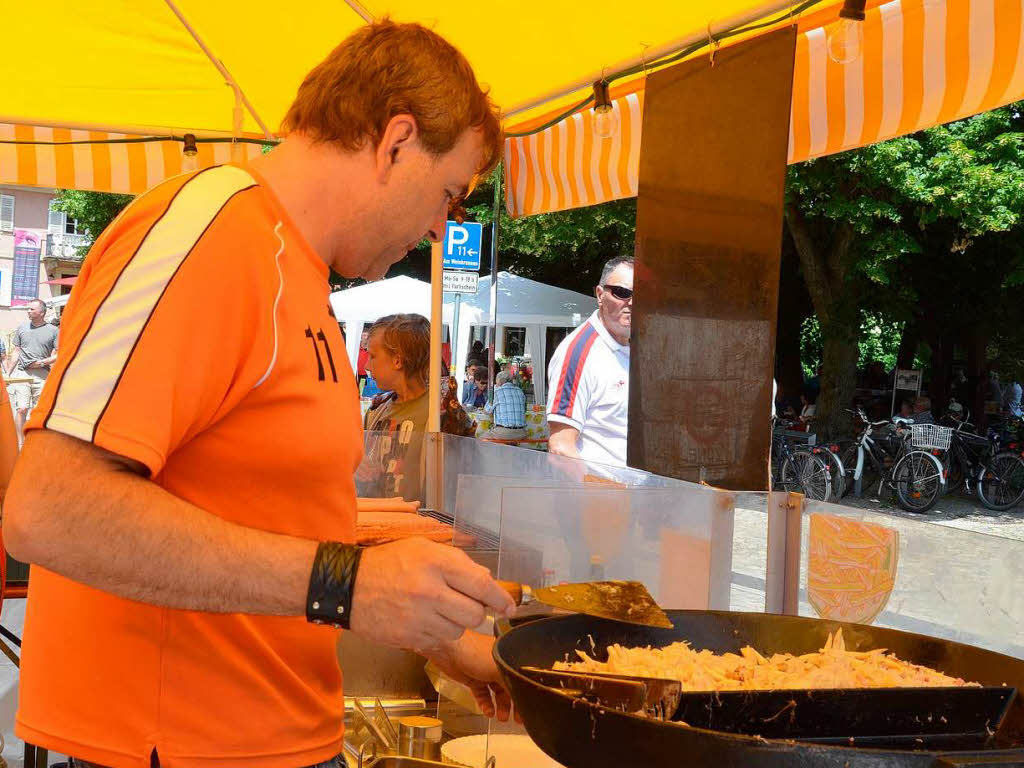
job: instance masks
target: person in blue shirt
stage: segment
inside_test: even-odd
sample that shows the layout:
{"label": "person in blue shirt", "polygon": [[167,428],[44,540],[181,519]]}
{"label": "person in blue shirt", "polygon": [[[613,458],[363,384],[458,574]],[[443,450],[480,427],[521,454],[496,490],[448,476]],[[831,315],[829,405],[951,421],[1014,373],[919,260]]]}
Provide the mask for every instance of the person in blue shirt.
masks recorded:
{"label": "person in blue shirt", "polygon": [[475,370],[480,365],[479,361],[471,358],[466,365],[465,371],[466,377],[462,385],[460,401],[463,406],[471,406],[477,389],[475,379]]}
{"label": "person in blue shirt", "polygon": [[378,386],[371,374],[367,372],[361,392],[361,397],[368,398],[372,398],[381,393],[382,391]]}
{"label": "person in blue shirt", "polygon": [[526,426],[525,419],[526,399],[523,390],[513,382],[511,373],[507,371],[501,371],[496,377],[493,403],[486,405],[485,410],[494,415],[494,426],[486,436],[511,440],[526,438]]}
{"label": "person in blue shirt", "polygon": [[487,405],[488,372],[486,365],[476,365],[474,372],[474,383],[475,387],[468,397],[468,401],[463,402],[466,407],[482,408]]}
{"label": "person in blue shirt", "polygon": [[1003,393],[1003,404],[1005,409],[1009,415],[1015,418],[1021,418],[1024,413],[1022,410],[1022,385],[1014,378],[1012,378]]}

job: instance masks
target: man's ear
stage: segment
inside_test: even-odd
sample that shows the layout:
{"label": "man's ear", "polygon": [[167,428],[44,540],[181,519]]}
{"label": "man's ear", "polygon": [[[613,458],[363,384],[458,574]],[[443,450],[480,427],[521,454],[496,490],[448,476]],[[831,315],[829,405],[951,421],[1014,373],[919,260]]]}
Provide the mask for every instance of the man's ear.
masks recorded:
{"label": "man's ear", "polygon": [[385,129],[377,148],[375,158],[377,181],[383,184],[387,182],[395,165],[402,161],[402,153],[418,141],[418,128],[415,118],[408,114],[402,114],[392,117]]}

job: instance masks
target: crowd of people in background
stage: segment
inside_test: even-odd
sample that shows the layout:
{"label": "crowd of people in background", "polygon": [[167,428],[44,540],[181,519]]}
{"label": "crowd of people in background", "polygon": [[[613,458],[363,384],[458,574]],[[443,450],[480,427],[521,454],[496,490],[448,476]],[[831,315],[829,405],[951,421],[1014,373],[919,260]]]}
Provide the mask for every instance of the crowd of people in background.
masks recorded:
{"label": "crowd of people in background", "polygon": [[[633,258],[614,258],[605,265],[596,292],[599,308],[555,349],[548,368],[548,446],[552,453],[602,464],[625,467],[633,274]],[[419,314],[398,314],[382,317],[361,333],[355,374],[362,397],[370,401],[363,420],[366,437],[365,458],[356,478],[361,495],[416,497],[424,471],[423,435],[428,429],[429,410],[430,322]],[[512,364],[507,362],[491,369],[492,352],[478,339],[472,345],[461,385],[445,369],[441,384],[441,432],[512,443],[526,439],[527,396]],[[814,414],[813,396],[803,398],[800,419],[808,423]],[[493,426],[479,434],[474,417],[490,416]]]}

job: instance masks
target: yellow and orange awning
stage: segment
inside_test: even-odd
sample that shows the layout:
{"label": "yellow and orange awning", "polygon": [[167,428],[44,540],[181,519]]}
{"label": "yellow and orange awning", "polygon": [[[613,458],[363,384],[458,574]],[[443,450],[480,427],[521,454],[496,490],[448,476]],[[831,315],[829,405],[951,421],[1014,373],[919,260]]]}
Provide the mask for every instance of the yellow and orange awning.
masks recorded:
{"label": "yellow and orange awning", "polygon": [[[846,149],[962,117],[1024,97],[1023,0],[869,0],[862,58],[843,67],[827,59],[824,38],[842,3],[837,0],[803,3],[779,0],[636,0],[624,7],[618,0],[502,0],[480,7],[441,0],[306,0],[285,10],[269,0],[250,0],[242,13],[235,5],[191,0],[52,0],[12,5],[4,17],[9,29],[45,30],[45,49],[36,34],[11,35],[7,41],[5,81],[0,103],[0,184],[63,186],[134,193],[182,169],[180,142],[66,144],[67,139],[232,135],[236,86],[247,99],[241,135],[259,138],[274,133],[304,74],[344,37],[369,19],[385,16],[428,24],[461,48],[516,129],[579,100],[593,80],[642,61],[652,61],[703,38],[758,20],[800,24],[792,116],[791,162]],[[595,141],[586,110],[539,134],[509,140],[505,150],[508,210],[520,216],[635,195],[643,106],[643,80],[613,89],[621,127],[615,139]],[[227,144],[199,144],[199,166],[225,161],[231,153]]]}
{"label": "yellow and orange awning", "polygon": [[[69,188],[137,195],[161,181],[190,169],[203,168],[228,162],[231,158],[232,143],[197,143],[197,155],[193,158],[184,157],[182,142],[173,140],[147,141],[145,136],[97,131],[9,124],[0,124],[0,140],[14,143],[0,143],[0,182],[48,188]],[[262,151],[259,144],[243,143],[237,147],[244,159],[255,157]]]}
{"label": "yellow and orange awning", "polygon": [[[801,30],[797,45],[790,130],[789,162],[794,163],[862,146],[956,120],[1024,98],[1024,0],[897,0],[869,9],[865,21],[863,54],[851,63],[839,65],[826,52],[827,25]],[[588,108],[537,134],[507,140],[505,151],[507,206],[513,216],[531,215],[583,206],[636,195],[642,125],[643,87],[642,79],[612,93],[620,130],[605,141],[594,136],[592,111]],[[756,126],[751,127],[752,140],[756,140]]]}

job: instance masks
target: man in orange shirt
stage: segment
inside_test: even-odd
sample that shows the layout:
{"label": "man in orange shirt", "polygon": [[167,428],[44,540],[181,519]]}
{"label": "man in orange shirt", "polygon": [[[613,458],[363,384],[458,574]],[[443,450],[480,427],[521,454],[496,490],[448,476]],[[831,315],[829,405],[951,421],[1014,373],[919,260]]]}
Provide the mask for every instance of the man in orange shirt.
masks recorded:
{"label": "man in orange shirt", "polygon": [[[346,277],[379,278],[423,237],[440,240],[449,208],[497,161],[501,140],[497,114],[462,55],[424,27],[383,21],[361,28],[309,74],[285,120],[286,141],[247,168],[224,166],[170,179],[139,198],[96,240],[64,316],[58,360],[34,414],[4,510],[5,541],[15,557],[33,563],[24,637],[17,733],[30,743],[112,768],[298,768],[333,760],[341,750],[343,703],[334,627],[345,627],[386,645],[418,649],[473,686],[488,712],[507,716],[508,698],[491,686],[497,679],[488,638],[464,630],[482,622],[487,608],[505,614],[513,605],[485,570],[453,548],[414,539],[364,550],[355,547],[355,471],[363,448],[355,380],[328,302],[330,268]],[[220,310],[216,324],[197,308],[213,298]]]}

